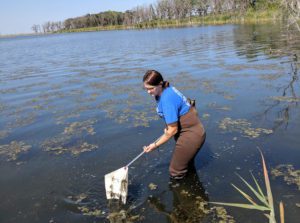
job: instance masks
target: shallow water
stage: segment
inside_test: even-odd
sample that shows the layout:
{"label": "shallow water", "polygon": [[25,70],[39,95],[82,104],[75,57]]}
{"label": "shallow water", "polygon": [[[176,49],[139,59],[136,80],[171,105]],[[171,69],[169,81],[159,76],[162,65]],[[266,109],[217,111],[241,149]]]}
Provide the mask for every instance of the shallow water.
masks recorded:
{"label": "shallow water", "polygon": [[[263,151],[269,170],[278,166],[290,164],[295,170],[299,170],[299,132],[300,128],[299,109],[300,96],[299,75],[300,38],[298,33],[278,24],[260,25],[238,25],[208,26],[187,28],[97,32],[64,34],[0,39],[0,198],[0,222],[196,222],[218,222],[222,220],[229,222],[267,222],[265,216],[257,211],[226,207],[222,209],[206,202],[210,201],[247,203],[230,184],[233,183],[248,192],[235,172],[251,182],[251,170],[263,187],[263,181],[259,148]],[[147,69],[157,69],[174,85],[187,96],[196,99],[198,111],[207,132],[206,142],[196,159],[196,171],[184,183],[170,182],[168,176],[168,165],[174,144],[172,140],[153,153],[145,155],[133,164],[129,171],[129,193],[127,205],[121,206],[106,201],[104,186],[104,175],[125,165],[142,151],[142,147],[162,134],[164,124],[155,113],[155,102],[142,88],[141,78]],[[300,218],[299,205],[299,185],[286,182],[283,177],[271,176],[271,182],[276,210],[280,201],[284,201],[286,222],[295,222]]]}

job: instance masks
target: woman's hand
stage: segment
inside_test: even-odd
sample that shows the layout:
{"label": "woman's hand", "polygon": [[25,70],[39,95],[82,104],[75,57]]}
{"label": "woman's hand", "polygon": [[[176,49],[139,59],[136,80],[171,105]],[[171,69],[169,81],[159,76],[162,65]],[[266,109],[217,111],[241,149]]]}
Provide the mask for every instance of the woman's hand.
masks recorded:
{"label": "woman's hand", "polygon": [[149,144],[148,146],[144,146],[143,148],[145,153],[146,152],[147,153],[152,151],[157,148],[156,144],[154,143]]}

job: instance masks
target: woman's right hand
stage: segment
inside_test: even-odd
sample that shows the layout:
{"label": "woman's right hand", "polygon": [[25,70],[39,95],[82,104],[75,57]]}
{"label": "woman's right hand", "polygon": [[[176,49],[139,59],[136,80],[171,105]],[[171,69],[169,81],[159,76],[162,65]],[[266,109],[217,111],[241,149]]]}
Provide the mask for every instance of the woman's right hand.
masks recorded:
{"label": "woman's right hand", "polygon": [[147,146],[144,146],[143,148],[145,153],[146,152],[147,153],[152,151],[157,148],[156,147],[155,143],[152,143]]}

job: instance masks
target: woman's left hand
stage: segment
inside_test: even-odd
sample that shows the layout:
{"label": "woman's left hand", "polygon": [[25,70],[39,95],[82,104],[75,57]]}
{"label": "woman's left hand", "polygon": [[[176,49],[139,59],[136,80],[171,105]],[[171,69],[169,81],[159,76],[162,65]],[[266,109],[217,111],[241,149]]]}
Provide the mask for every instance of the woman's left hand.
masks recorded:
{"label": "woman's left hand", "polygon": [[143,148],[145,153],[146,152],[147,153],[152,151],[157,148],[156,147],[155,143],[152,143],[147,146],[144,146]]}

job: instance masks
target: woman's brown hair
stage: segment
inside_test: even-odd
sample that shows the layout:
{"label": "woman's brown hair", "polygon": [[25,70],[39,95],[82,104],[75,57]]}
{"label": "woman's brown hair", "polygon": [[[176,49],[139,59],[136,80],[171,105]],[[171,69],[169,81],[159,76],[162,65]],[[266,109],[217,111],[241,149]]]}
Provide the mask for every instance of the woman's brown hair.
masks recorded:
{"label": "woman's brown hair", "polygon": [[154,70],[148,70],[145,74],[143,78],[143,82],[146,84],[154,86],[162,85],[163,88],[169,87],[169,83],[168,81],[164,81],[162,75],[158,71]]}

